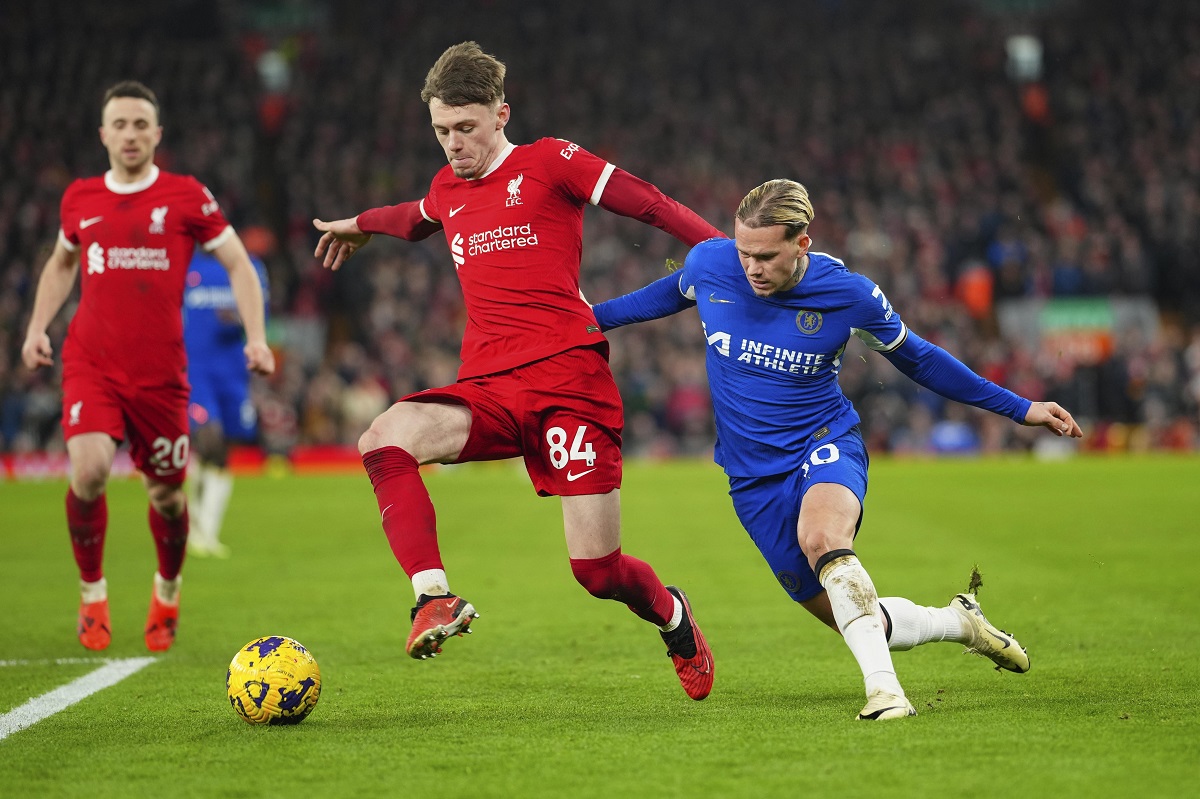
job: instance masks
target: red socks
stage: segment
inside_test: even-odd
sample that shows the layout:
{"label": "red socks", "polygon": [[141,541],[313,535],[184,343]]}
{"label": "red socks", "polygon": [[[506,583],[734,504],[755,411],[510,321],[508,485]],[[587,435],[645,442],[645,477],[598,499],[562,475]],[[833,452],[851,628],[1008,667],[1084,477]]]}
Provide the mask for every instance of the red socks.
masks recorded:
{"label": "red socks", "polygon": [[577,580],[589,593],[598,598],[616,600],[624,603],[639,617],[661,627],[671,621],[674,609],[674,599],[658,578],[650,565],[634,557],[622,554],[620,548],[603,557],[592,559],[570,559],[573,574]]}
{"label": "red socks", "polygon": [[[418,463],[413,456],[399,447],[387,446],[363,454],[363,462],[375,491],[385,534],[396,558],[408,576],[430,569],[444,569],[438,548],[434,507],[419,473]],[[667,624],[673,616],[674,600],[648,564],[631,556],[623,555],[619,548],[605,557],[593,559],[570,559],[572,571],[579,583],[594,596],[623,602],[638,616],[657,625]]]}
{"label": "red socks", "polygon": [[386,446],[364,454],[362,459],[373,486],[382,518],[382,526],[395,557],[408,576],[427,569],[443,569],[437,542],[435,510],[419,472],[419,465],[413,456],[399,447]]}
{"label": "red socks", "polygon": [[87,582],[95,582],[103,578],[102,561],[108,518],[106,495],[102,493],[97,499],[87,502],[79,498],[69,487],[66,497],[66,512],[69,532],[76,562],[80,571],[81,579]]}
{"label": "red socks", "polygon": [[184,558],[189,527],[189,516],[186,504],[181,515],[173,519],[163,516],[151,504],[148,515],[150,528],[155,542],[158,560],[158,573],[164,580],[174,580],[179,574]]}

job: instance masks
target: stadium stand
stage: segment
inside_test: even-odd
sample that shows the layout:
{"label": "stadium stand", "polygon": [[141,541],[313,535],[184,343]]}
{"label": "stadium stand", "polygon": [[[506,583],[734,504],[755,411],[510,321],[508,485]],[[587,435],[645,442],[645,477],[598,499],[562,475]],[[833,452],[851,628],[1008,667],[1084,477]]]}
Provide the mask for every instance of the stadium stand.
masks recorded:
{"label": "stadium stand", "polygon": [[[276,377],[255,383],[266,450],[285,455],[297,446],[350,444],[391,397],[453,380],[464,317],[445,242],[436,237],[416,246],[377,241],[337,274],[314,262],[312,221],[421,196],[442,159],[418,96],[425,71],[445,46],[470,35],[508,63],[513,141],[549,134],[568,138],[653,182],[727,231],[744,191],[771,177],[789,177],[807,184],[815,198],[814,249],[834,254],[878,282],[910,327],[1020,394],[1058,399],[1075,413],[1089,434],[1084,446],[1099,450],[1197,449],[1200,418],[1200,55],[1200,13],[1191,2],[1036,2],[838,0],[737,4],[697,0],[673,15],[643,1],[483,3],[466,28],[430,6],[379,2],[256,4],[165,2],[153,7],[119,0],[102,4],[38,4],[0,15],[0,451],[59,453],[57,373],[28,374],[18,357],[37,275],[57,232],[59,196],[72,177],[103,172],[105,156],[95,137],[101,91],[119,78],[137,77],[159,92],[166,131],[160,164],[202,177],[239,230],[261,229],[272,283],[272,338],[282,357]],[[627,449],[632,456],[706,454],[713,434],[694,315],[684,315],[614,333],[613,363],[627,403]],[[1037,436],[992,416],[940,401],[852,341],[842,375],[843,388],[860,409],[873,452],[962,454],[1032,448]],[[588,212],[582,285],[590,300],[605,299],[644,285],[686,254],[675,240],[627,220]],[[67,314],[53,330],[60,344]]]}

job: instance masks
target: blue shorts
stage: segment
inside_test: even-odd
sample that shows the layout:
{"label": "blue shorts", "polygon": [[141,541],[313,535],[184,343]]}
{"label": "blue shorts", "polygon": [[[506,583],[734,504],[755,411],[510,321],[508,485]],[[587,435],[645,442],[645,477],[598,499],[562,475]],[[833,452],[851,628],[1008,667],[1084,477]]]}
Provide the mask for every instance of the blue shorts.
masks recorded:
{"label": "blue shorts", "polygon": [[[764,477],[730,477],[730,495],[740,521],[766,560],[776,578],[792,599],[799,602],[813,598],[823,590],[798,543],[797,523],[804,494],[816,483],[833,483],[846,486],[858,497],[861,506],[865,499],[869,458],[858,426],[837,438],[827,441],[814,442],[804,456],[803,467],[789,473]],[[861,508],[858,523],[862,521]]]}
{"label": "blue shorts", "polygon": [[238,360],[236,370],[229,368],[222,370],[196,364],[189,368],[189,381],[192,385],[188,409],[189,422],[192,429],[214,422],[220,422],[225,436],[231,440],[251,442],[257,438],[257,413],[250,397],[249,376],[244,365],[244,360]]}

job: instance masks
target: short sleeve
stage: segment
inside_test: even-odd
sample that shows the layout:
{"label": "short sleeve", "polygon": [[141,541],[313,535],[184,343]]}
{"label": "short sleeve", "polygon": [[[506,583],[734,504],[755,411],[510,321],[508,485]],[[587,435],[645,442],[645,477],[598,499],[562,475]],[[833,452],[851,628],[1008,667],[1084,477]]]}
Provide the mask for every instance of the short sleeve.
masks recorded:
{"label": "short sleeve", "polygon": [[79,181],[73,181],[64,193],[60,203],[60,223],[59,240],[69,252],[75,252],[79,247],[80,242],[79,235],[79,223],[80,219],[76,206],[76,201],[78,194]]}
{"label": "short sleeve", "polygon": [[611,163],[572,142],[553,138],[544,138],[535,143],[538,154],[549,176],[559,190],[569,197],[581,203],[598,204],[608,179],[615,168]]}
{"label": "short sleeve", "polygon": [[218,247],[233,234],[233,229],[223,214],[216,199],[208,188],[193,178],[186,178],[182,211],[189,232],[196,241],[205,251],[210,252]]}

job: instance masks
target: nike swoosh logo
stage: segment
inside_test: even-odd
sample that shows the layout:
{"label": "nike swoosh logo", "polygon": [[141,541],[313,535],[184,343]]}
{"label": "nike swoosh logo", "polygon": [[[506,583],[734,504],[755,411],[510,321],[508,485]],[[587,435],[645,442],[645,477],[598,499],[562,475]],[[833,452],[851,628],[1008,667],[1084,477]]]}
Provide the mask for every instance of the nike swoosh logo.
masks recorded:
{"label": "nike swoosh logo", "polygon": [[1000,647],[1001,650],[1006,649],[1010,646],[1011,642],[1010,640],[1004,637],[989,633],[995,640],[999,641],[1004,645]]}
{"label": "nike swoosh logo", "polygon": [[717,298],[714,292],[713,294],[710,294],[709,301],[715,303],[734,304],[735,301],[726,299]]}
{"label": "nike swoosh logo", "polygon": [[79,225],[79,229],[85,229],[103,220],[103,216],[99,216],[93,218],[82,220]]}
{"label": "nike swoosh logo", "polygon": [[391,504],[390,504],[381,511],[381,517],[385,517],[388,510],[392,507],[393,507],[394,503],[393,503]]}
{"label": "nike swoosh logo", "polygon": [[457,208],[453,208],[448,212],[448,217],[452,218],[459,212],[465,208],[465,204]]}
{"label": "nike swoosh logo", "polygon": [[579,473],[575,474],[569,471],[567,474],[567,481],[572,482],[585,476],[597,470],[593,468]]}

